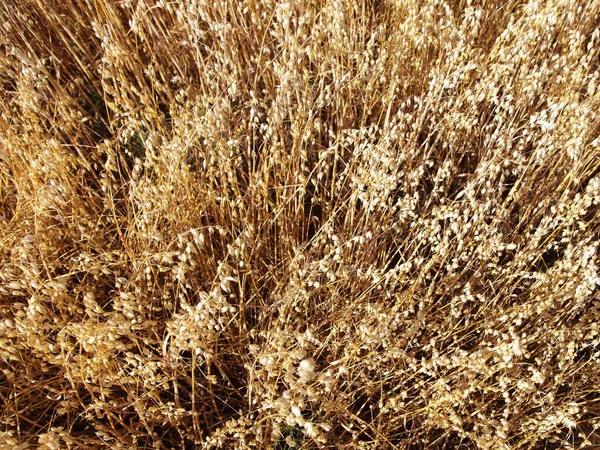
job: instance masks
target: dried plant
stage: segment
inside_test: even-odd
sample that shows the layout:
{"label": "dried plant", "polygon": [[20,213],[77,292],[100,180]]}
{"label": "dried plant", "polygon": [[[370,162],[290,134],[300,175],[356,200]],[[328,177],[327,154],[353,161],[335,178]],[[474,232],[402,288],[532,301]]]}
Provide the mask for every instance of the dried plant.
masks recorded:
{"label": "dried plant", "polygon": [[594,0],[238,0],[3,0],[0,13],[0,449],[318,449],[517,449],[600,448],[599,212],[600,196],[600,1]]}

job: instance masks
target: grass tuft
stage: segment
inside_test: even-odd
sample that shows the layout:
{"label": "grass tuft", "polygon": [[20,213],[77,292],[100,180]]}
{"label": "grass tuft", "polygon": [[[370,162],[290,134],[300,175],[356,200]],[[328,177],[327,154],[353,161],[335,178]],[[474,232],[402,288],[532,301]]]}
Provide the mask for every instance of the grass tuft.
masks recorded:
{"label": "grass tuft", "polygon": [[0,2],[0,449],[318,449],[543,449],[600,447],[599,213],[600,203],[600,1],[532,0],[238,0],[24,0]]}

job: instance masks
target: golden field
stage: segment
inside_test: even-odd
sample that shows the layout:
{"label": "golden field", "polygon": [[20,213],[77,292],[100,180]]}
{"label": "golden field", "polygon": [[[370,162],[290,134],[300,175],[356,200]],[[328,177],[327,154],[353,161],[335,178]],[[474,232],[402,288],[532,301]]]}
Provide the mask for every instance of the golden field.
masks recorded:
{"label": "golden field", "polygon": [[1,0],[0,19],[0,449],[413,449],[600,449],[600,250],[600,1],[546,0]]}

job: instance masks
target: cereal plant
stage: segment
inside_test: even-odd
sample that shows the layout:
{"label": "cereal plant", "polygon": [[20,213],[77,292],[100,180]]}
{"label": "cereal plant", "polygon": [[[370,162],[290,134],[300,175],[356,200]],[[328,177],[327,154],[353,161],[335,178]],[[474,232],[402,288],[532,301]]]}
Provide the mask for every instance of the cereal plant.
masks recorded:
{"label": "cereal plant", "polygon": [[0,449],[440,449],[600,449],[600,0],[0,0]]}

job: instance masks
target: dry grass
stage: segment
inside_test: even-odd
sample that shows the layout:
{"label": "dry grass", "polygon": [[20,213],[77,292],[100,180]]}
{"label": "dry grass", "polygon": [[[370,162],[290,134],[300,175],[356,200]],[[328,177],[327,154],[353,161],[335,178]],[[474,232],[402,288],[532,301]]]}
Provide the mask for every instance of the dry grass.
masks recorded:
{"label": "dry grass", "polygon": [[291,0],[285,3],[268,0],[2,0],[0,10],[0,449],[191,449],[195,448],[494,449],[600,448],[599,212],[600,194],[600,2],[596,0]]}

